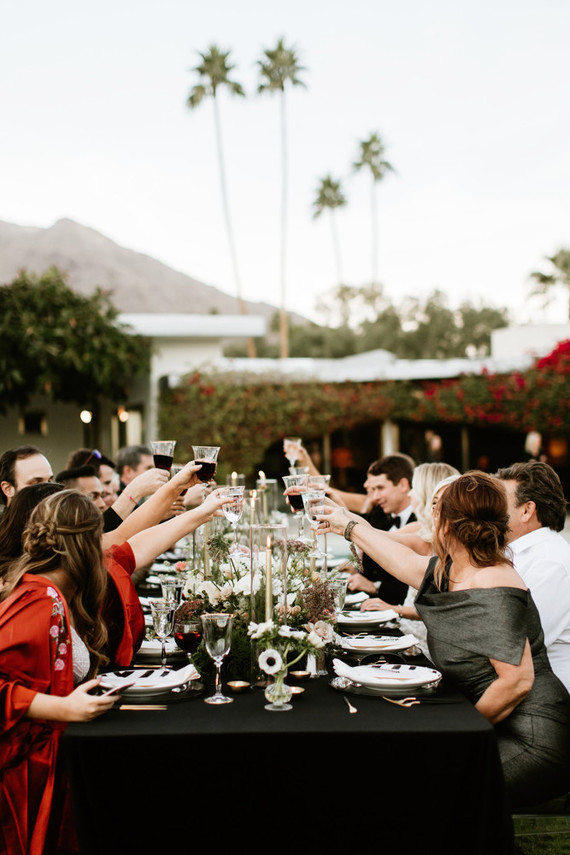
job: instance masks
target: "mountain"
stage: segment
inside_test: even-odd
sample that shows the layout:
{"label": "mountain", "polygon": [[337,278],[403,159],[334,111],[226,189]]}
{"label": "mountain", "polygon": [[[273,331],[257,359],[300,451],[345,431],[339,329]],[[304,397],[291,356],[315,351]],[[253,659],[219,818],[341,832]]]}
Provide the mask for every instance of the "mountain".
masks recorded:
{"label": "mountain", "polygon": [[[99,286],[110,294],[112,302],[121,313],[184,313],[208,314],[213,310],[222,314],[238,314],[236,298],[212,286],[207,285],[171,268],[147,255],[122,247],[95,230],[68,219],[61,219],[49,228],[28,227],[0,221],[0,284],[10,283],[22,269],[39,274],[54,265],[67,275],[67,283],[75,292],[89,295]],[[267,303],[246,302],[248,312],[270,318],[277,308]],[[306,322],[306,319],[295,316],[296,322]]]}

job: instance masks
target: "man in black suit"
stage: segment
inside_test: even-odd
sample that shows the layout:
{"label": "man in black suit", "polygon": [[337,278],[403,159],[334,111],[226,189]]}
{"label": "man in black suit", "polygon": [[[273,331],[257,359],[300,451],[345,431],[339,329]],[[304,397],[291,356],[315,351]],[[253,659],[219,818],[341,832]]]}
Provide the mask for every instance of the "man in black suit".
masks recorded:
{"label": "man in black suit", "polygon": [[[372,510],[365,517],[374,527],[386,531],[397,530],[416,519],[413,513],[409,495],[414,467],[414,461],[406,455],[396,453],[385,456],[371,465],[368,470],[368,475],[365,485],[373,506]],[[362,573],[355,573],[350,576],[348,583],[349,591],[363,591],[373,596],[381,596],[384,601],[393,605],[402,604],[406,598],[408,586],[398,580],[377,564],[367,554],[362,555]]]}

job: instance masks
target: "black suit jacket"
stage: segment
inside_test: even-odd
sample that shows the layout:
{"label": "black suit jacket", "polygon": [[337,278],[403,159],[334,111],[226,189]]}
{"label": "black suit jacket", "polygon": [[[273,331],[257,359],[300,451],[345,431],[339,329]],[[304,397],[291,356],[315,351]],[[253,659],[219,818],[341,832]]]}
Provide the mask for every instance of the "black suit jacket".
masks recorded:
{"label": "black suit jacket", "polygon": [[[381,582],[378,596],[386,602],[392,605],[402,604],[407,596],[408,585],[398,580],[376,562],[364,552],[362,559],[363,571],[364,576],[374,582]],[[375,528],[386,531],[392,527],[392,518],[379,507],[375,507],[365,518]],[[416,516],[412,513],[407,522],[416,521]]]}

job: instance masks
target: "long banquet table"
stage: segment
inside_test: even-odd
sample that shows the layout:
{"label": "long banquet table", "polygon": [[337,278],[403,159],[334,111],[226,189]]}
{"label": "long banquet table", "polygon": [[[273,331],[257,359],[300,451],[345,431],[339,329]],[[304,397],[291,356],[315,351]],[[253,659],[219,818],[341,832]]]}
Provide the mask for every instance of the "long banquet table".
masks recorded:
{"label": "long banquet table", "polygon": [[64,746],[82,855],[143,855],[150,852],[195,853],[207,848],[216,853],[235,845],[258,852],[289,853],[297,849],[339,852],[376,851],[393,844],[398,854],[426,852],[496,855],[512,852],[512,827],[493,727],[459,694],[457,703],[401,708],[376,697],[349,695],[358,712],[351,715],[341,694],[330,686],[330,677],[305,682],[306,692],[295,700],[293,711],[278,713],[265,711],[263,691],[256,689],[235,696],[234,703],[216,708],[203,703],[203,697],[171,704],[165,711],[113,711],[92,722],[70,725],[65,733]]}

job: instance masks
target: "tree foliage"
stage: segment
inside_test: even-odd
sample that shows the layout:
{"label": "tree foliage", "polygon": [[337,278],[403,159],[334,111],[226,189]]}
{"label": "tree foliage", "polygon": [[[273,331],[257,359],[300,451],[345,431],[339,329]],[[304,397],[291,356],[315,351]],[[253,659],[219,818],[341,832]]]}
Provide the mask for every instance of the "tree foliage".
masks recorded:
{"label": "tree foliage", "polygon": [[535,281],[531,294],[536,295],[543,296],[547,302],[554,287],[561,285],[570,293],[570,250],[564,249],[560,249],[557,253],[547,258],[551,268],[550,272],[534,271],[531,275],[531,279]]}
{"label": "tree foliage", "polygon": [[61,273],[54,267],[40,276],[23,272],[10,284],[0,286],[0,412],[11,406],[25,406],[33,394],[39,393],[58,401],[94,406],[100,395],[117,402],[127,398],[129,385],[136,375],[148,369],[149,355],[148,340],[128,333],[126,327],[117,323],[118,313],[102,290],[97,290],[90,298],[76,294],[67,285]]}

